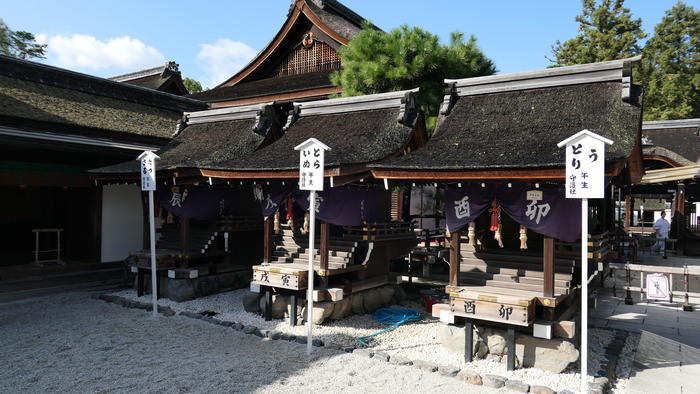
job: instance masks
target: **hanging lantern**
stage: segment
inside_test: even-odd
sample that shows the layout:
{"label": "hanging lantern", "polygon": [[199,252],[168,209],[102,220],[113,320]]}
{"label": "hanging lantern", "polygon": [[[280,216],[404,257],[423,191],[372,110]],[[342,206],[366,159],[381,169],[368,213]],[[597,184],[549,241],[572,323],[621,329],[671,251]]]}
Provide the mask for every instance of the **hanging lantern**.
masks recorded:
{"label": "hanging lantern", "polygon": [[497,202],[495,198],[491,203],[491,207],[488,212],[491,214],[491,218],[490,231],[494,231],[494,239],[497,241],[500,248],[504,248],[502,240],[501,227],[501,208]]}

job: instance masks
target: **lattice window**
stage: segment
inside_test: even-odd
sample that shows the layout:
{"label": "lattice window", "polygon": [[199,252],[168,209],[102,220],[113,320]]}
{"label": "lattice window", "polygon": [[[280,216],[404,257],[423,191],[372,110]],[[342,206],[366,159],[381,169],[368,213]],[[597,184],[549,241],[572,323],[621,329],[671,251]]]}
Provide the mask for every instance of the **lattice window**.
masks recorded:
{"label": "lattice window", "polygon": [[325,43],[313,40],[309,46],[301,44],[292,51],[283,61],[277,71],[277,76],[292,75],[325,70],[334,70],[340,68],[341,60],[339,56],[334,49]]}

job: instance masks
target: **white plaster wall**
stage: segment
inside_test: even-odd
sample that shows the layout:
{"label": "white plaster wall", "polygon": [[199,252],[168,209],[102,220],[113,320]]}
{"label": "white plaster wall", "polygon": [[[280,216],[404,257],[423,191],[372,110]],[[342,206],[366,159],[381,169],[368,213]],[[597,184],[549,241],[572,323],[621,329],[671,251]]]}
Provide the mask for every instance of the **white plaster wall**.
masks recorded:
{"label": "white plaster wall", "polygon": [[102,202],[102,225],[101,248],[101,262],[107,262],[124,260],[131,252],[142,249],[143,235],[143,218],[140,188],[136,185],[103,185]]}

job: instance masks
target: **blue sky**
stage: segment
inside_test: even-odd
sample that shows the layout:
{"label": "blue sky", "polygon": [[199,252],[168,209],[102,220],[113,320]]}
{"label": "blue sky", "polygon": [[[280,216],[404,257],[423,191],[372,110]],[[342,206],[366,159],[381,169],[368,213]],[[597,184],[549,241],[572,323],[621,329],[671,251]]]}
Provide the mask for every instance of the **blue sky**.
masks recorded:
{"label": "blue sky", "polygon": [[[53,1],[15,0],[0,0],[0,16],[12,29],[31,31],[50,46],[46,63],[104,77],[158,65],[167,60],[173,60],[180,64],[183,75],[196,78],[209,88],[234,73],[268,43],[284,22],[291,0],[227,1],[176,1],[122,0],[118,2],[70,0]],[[542,69],[549,64],[546,58],[551,52],[551,45],[557,40],[565,40],[574,36],[578,26],[574,19],[580,11],[581,3],[577,0],[500,1],[398,0],[340,0],[347,6],[385,30],[404,24],[419,26],[447,40],[451,31],[458,30],[475,35],[482,49],[495,63],[500,73]],[[627,0],[625,4],[635,16],[642,18],[644,31],[650,32],[676,0]],[[686,2],[700,9],[700,0],[691,0]]]}

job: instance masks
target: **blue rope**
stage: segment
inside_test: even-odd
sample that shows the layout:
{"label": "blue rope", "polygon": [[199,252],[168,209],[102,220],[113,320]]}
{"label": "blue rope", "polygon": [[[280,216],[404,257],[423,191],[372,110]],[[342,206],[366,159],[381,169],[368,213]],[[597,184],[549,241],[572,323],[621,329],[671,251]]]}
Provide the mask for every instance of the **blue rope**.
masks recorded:
{"label": "blue rope", "polygon": [[355,339],[360,345],[368,346],[368,344],[365,340],[396,328],[406,323],[420,320],[420,312],[411,309],[401,308],[381,308],[373,313],[373,318],[383,324],[388,325],[388,327],[375,333],[368,335],[359,337]]}

